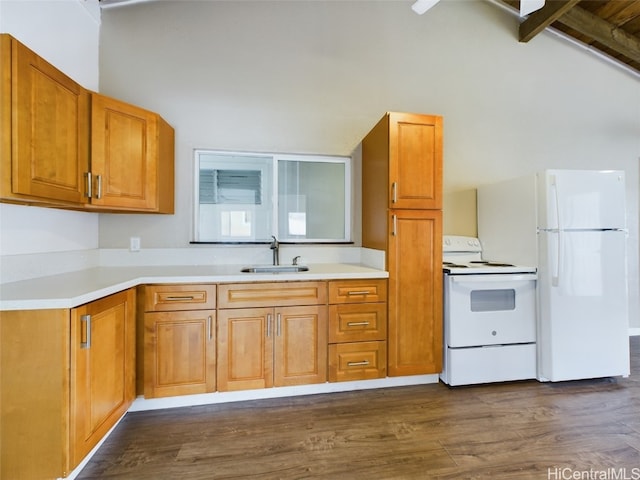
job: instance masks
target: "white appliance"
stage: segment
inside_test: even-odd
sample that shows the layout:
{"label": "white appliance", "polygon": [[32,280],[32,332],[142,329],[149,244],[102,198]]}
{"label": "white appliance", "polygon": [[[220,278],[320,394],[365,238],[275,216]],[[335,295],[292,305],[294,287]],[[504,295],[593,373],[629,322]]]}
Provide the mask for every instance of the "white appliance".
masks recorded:
{"label": "white appliance", "polygon": [[477,237],[443,236],[444,312],[444,347],[443,370],[440,377],[443,382],[452,386],[536,378],[536,299],[535,295],[536,275],[534,267],[513,265],[483,259],[481,245]]}
{"label": "white appliance", "polygon": [[[623,171],[547,170],[534,175],[478,188],[478,231],[486,254],[498,253],[513,262],[525,262],[538,266],[538,379],[542,381],[558,381],[616,376],[628,376],[630,372],[626,259],[625,175]],[[508,243],[504,237],[504,231],[510,232]]]}

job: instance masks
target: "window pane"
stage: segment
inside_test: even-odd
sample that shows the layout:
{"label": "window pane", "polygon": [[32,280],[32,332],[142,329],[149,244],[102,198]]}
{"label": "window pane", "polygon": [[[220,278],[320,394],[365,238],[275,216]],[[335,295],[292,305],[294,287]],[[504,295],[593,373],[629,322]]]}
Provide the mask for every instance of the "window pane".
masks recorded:
{"label": "window pane", "polygon": [[346,237],[345,217],[346,213],[345,183],[346,167],[345,162],[334,162],[299,160],[278,160],[278,238],[282,240],[307,239],[344,241]]}
{"label": "window pane", "polygon": [[238,155],[199,151],[195,153],[198,161],[198,200],[196,206],[196,241],[240,242],[245,241],[268,241],[272,231],[273,206],[272,199],[273,157]]}

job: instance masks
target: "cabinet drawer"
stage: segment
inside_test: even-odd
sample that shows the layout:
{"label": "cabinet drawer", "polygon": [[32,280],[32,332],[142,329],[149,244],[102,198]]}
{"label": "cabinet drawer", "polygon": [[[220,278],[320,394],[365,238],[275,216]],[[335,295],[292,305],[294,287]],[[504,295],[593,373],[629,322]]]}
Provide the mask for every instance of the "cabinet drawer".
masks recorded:
{"label": "cabinet drawer", "polygon": [[329,303],[333,304],[346,303],[383,302],[387,300],[387,279],[371,279],[369,280],[361,280],[333,281],[329,282]]}
{"label": "cabinet drawer", "polygon": [[146,312],[153,311],[173,311],[190,310],[215,309],[216,305],[216,285],[152,285],[143,287],[144,308]]}
{"label": "cabinet drawer", "polygon": [[327,296],[326,282],[275,282],[271,283],[227,284],[218,285],[218,300],[219,308],[237,308],[254,307],[326,304]]}
{"label": "cabinet drawer", "polygon": [[353,342],[379,340],[385,340],[387,332],[387,303],[369,303],[365,304],[329,305],[329,343]]}
{"label": "cabinet drawer", "polygon": [[333,382],[382,378],[386,377],[386,342],[382,341],[377,341],[373,342],[366,342],[335,344],[329,345],[329,381]]}

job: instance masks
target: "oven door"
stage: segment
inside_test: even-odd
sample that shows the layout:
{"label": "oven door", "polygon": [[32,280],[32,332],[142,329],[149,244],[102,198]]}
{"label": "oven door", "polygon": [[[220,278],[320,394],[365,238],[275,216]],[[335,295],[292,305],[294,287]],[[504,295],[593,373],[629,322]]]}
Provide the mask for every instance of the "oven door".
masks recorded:
{"label": "oven door", "polygon": [[536,274],[494,274],[472,275],[445,275],[445,340],[448,348],[522,343],[536,342]]}

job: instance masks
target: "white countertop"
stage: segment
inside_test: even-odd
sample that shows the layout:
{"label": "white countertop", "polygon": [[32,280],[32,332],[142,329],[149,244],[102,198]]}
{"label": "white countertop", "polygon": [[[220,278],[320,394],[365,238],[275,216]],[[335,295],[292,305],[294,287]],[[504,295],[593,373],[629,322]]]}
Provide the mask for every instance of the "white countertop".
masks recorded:
{"label": "white countertop", "polygon": [[241,273],[241,268],[248,265],[169,266],[99,267],[67,273],[8,283],[0,285],[0,310],[23,310],[72,308],[131,287],[143,284],[172,283],[219,283],[269,281],[291,281],[347,279],[388,278],[388,272],[357,264],[308,264],[309,270],[305,272],[289,273]]}

